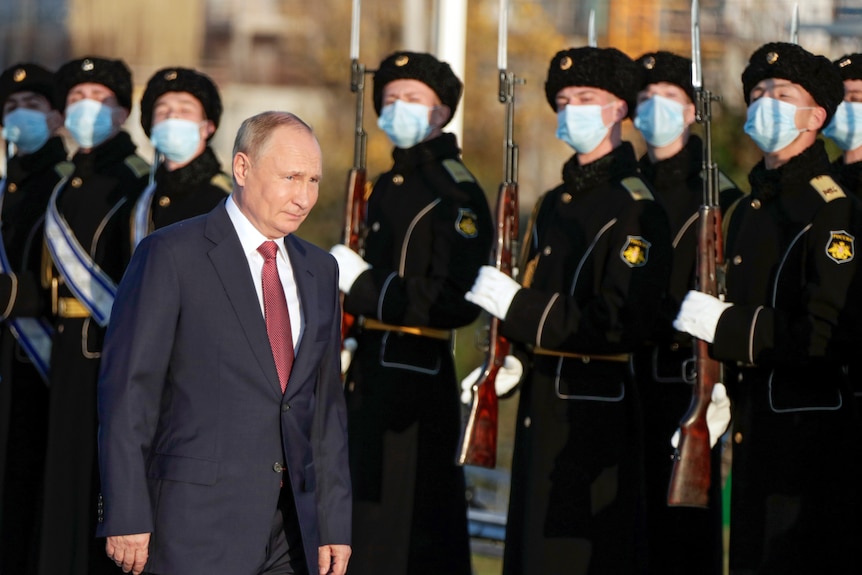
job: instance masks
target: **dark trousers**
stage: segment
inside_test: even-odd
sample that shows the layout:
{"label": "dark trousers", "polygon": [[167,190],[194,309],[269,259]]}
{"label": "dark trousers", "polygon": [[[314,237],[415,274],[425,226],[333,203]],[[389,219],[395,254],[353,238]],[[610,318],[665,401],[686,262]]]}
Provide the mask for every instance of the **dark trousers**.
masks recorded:
{"label": "dark trousers", "polygon": [[[272,521],[270,538],[267,544],[266,559],[257,575],[309,575],[309,570],[305,559],[299,525],[292,494],[289,486],[284,486],[281,490],[277,507]],[[146,571],[141,575],[160,575],[155,573]]]}

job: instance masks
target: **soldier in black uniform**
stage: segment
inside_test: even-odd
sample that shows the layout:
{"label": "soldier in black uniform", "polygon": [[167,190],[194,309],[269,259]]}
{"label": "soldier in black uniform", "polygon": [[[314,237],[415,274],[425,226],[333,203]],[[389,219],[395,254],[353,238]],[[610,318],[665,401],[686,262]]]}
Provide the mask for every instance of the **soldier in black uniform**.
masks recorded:
{"label": "soldier in black uniform", "polygon": [[5,139],[14,151],[7,159],[7,174],[0,184],[0,230],[0,306],[3,322],[0,328],[0,497],[0,573],[36,574],[36,553],[47,428],[48,386],[47,381],[51,337],[46,293],[39,284],[44,216],[48,200],[61,175],[54,166],[67,158],[61,137],[55,135],[63,120],[54,103],[53,73],[36,64],[22,63],[10,67],[0,75],[0,121]]}
{"label": "soldier in black uniform", "polygon": [[[661,51],[643,54],[636,62],[642,67],[643,77],[634,124],[644,137],[648,151],[639,161],[641,175],[654,186],[657,198],[668,214],[673,242],[673,261],[669,297],[655,345],[637,355],[635,365],[644,407],[650,571],[667,575],[696,573],[721,575],[723,563],[720,449],[716,448],[713,455],[709,510],[667,506],[668,488],[672,467],[670,439],[691,402],[695,369],[691,335],[674,331],[671,324],[687,291],[694,288],[697,258],[698,212],[704,201],[703,160],[703,141],[690,131],[695,119],[695,95],[691,78],[691,59]],[[720,400],[712,404],[721,408],[709,411],[710,428],[717,427],[713,442],[726,429],[730,416],[730,407],[723,384],[717,383],[714,390]],[[743,193],[721,172],[719,178],[719,199],[723,213]]]}
{"label": "soldier in black uniform", "polygon": [[116,289],[131,255],[130,214],[136,200],[146,184],[149,166],[138,154],[129,134],[121,129],[131,109],[132,75],[123,61],[89,57],[65,63],[56,73],[57,103],[65,109],[65,126],[80,147],[66,168],[70,172],[57,187],[49,202],[45,227],[46,254],[43,280],[51,292],[51,305],[56,316],[51,366],[49,426],[39,572],[45,575],[115,573],[119,571],[106,556],[103,541],[94,538],[97,515],[98,474],[96,451],[96,386],[103,338]]}
{"label": "soldier in black uniform", "polygon": [[221,100],[216,86],[209,77],[197,71],[184,68],[165,68],[155,73],[148,83],[141,101],[141,125],[153,143],[158,158],[162,159],[155,173],[154,181],[137,200],[133,216],[135,245],[151,231],[181,220],[208,212],[232,190],[231,178],[223,172],[209,142],[217,130],[222,111]]}
{"label": "soldier in black uniform", "polygon": [[638,392],[630,372],[630,354],[641,347],[654,330],[658,309],[667,287],[672,255],[668,220],[648,184],[638,174],[634,147],[621,139],[622,122],[634,111],[641,70],[624,53],[612,48],[581,47],[560,51],[551,61],[545,88],[548,103],[558,116],[557,136],[578,152],[563,166],[563,183],[539,199],[524,241],[526,260],[521,286],[491,266],[484,266],[467,298],[502,320],[502,334],[517,344],[525,369],[518,412],[504,558],[505,574],[626,574],[647,573],[641,412]]}
{"label": "soldier in black uniform", "polygon": [[833,163],[840,182],[848,191],[862,199],[862,54],[856,53],[843,56],[832,63],[842,77],[844,88],[844,100],[839,106],[829,125],[824,130],[824,134],[835,141],[844,154]]}
{"label": "soldier in black uniform", "polygon": [[493,225],[484,191],[461,161],[456,136],[442,131],[457,107],[463,85],[448,65],[425,53],[397,52],[384,59],[374,77],[374,106],[380,118],[378,124],[395,144],[393,169],[380,176],[369,199],[364,259],[343,245],[335,246],[332,251],[338,262],[345,311],[358,317],[357,350],[346,377],[350,455],[354,497],[352,574],[469,574],[471,570],[463,469],[455,465],[460,426],[460,405],[452,352],[452,330],[473,322],[481,310],[463,299],[481,265],[488,261]]}
{"label": "soldier in black uniform", "polygon": [[688,292],[674,326],[712,344],[712,356],[736,368],[727,381],[733,408],[733,475],[731,499],[730,572],[734,574],[862,573],[858,547],[860,536],[860,448],[855,411],[844,365],[858,351],[859,291],[855,238],[859,235],[859,206],[832,178],[828,156],[818,134],[829,122],[844,94],[840,77],[827,58],[813,55],[794,43],[768,43],[754,52],[741,78],[748,109],[745,129],[765,155],[750,173],[751,193],[735,210],[727,232],[727,300],[696,292]]}

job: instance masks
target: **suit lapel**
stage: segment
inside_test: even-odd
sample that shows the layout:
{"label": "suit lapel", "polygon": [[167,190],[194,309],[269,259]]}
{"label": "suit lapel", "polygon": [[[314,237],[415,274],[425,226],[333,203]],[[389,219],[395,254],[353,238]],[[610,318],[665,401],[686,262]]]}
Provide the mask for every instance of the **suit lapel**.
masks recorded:
{"label": "suit lapel", "polygon": [[303,315],[305,319],[305,328],[297,349],[295,359],[286,391],[286,395],[291,395],[297,391],[298,383],[307,379],[309,368],[314,365],[312,346],[317,334],[318,320],[317,316],[319,291],[317,287],[317,280],[309,263],[307,251],[293,236],[287,236],[284,241],[290,261],[298,291]]}
{"label": "suit lapel", "polygon": [[205,236],[216,244],[208,253],[210,259],[220,278],[226,293],[232,305],[260,368],[274,390],[281,396],[281,390],[264,320],[251,275],[248,271],[248,262],[226,210],[223,204],[208,216]]}

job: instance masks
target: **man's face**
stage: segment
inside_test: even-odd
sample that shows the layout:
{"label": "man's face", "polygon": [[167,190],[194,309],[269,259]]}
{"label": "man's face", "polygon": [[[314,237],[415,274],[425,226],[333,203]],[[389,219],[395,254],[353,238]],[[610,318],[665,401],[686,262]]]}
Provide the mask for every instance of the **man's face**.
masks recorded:
{"label": "man's face", "polygon": [[602,107],[602,120],[605,125],[613,124],[623,119],[627,111],[625,102],[606,90],[593,87],[573,86],[567,86],[558,92],[555,99],[557,111],[563,111],[567,105],[579,106],[588,105],[597,105]]}
{"label": "man's face", "polygon": [[437,94],[427,85],[420,81],[412,79],[398,79],[389,82],[385,85],[382,94],[382,105],[385,106],[392,103],[396,100],[401,100],[408,103],[416,103],[424,105],[431,108],[442,104]]}
{"label": "man's face", "polygon": [[125,122],[128,117],[129,111],[121,107],[115,94],[111,89],[99,83],[85,82],[73,86],[67,94],[66,103],[67,108],[71,105],[79,101],[86,99],[95,100],[112,109],[112,117],[114,125],[118,128]]}
{"label": "man's face", "polygon": [[10,113],[19,109],[25,109],[40,112],[45,114],[48,127],[52,133],[62,125],[62,117],[58,111],[53,109],[51,104],[47,98],[43,95],[32,91],[20,91],[12,94],[3,102],[2,117],[4,118]]}
{"label": "man's face", "polygon": [[298,127],[280,126],[273,131],[254,159],[242,151],[235,155],[233,165],[235,181],[240,188],[235,197],[239,208],[259,231],[269,239],[277,239],[296,231],[317,201],[322,170],[322,154],[316,138],[308,131]]}
{"label": "man's face", "polygon": [[683,106],[684,121],[686,126],[693,124],[695,120],[695,107],[693,103],[685,90],[678,85],[668,82],[657,82],[648,85],[638,93],[637,100],[638,105],[655,96],[660,96],[678,103]]}
{"label": "man's face", "polygon": [[200,133],[200,142],[194,156],[199,156],[206,147],[208,139],[215,132],[215,124],[207,118],[202,104],[192,93],[171,91],[163,94],[155,101],[152,114],[152,126],[154,127],[161,122],[170,118],[190,121],[198,125]]}
{"label": "man's face", "polygon": [[851,80],[846,80],[843,82],[844,86],[844,101],[852,103],[858,103],[862,102],[862,80],[858,79]]}
{"label": "man's face", "polygon": [[[767,97],[794,105],[798,108],[795,118],[797,128],[801,130],[806,129],[815,131],[820,129],[825,118],[825,110],[820,108],[810,93],[800,85],[785,79],[770,78],[761,81],[750,90],[750,103],[752,104],[760,98]],[[818,120],[815,113],[819,109],[822,114],[822,118]]]}

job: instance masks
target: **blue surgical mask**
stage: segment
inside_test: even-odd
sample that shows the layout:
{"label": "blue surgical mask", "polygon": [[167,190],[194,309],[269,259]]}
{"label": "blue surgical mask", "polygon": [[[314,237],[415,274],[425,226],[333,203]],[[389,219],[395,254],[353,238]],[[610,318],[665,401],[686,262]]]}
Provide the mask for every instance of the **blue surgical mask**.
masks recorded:
{"label": "blue surgical mask", "polygon": [[174,118],[169,118],[158,123],[152,128],[151,141],[155,149],[166,157],[170,161],[178,163],[185,163],[192,159],[198,149],[201,140],[200,131],[200,124],[189,120]]}
{"label": "blue surgical mask", "polygon": [[647,143],[654,147],[661,147],[669,145],[680,137],[685,129],[684,108],[683,104],[671,99],[659,95],[655,95],[638,104],[634,125],[642,134]]}
{"label": "blue surgical mask", "polygon": [[19,154],[30,154],[42,148],[51,135],[47,123],[47,117],[45,113],[35,110],[23,108],[18,108],[4,116],[3,138],[8,142],[14,143]]}
{"label": "blue surgical mask", "polygon": [[795,120],[797,110],[812,109],[812,107],[798,107],[790,103],[768,97],[761,97],[749,106],[744,130],[762,151],[768,153],[780,151],[791,144],[803,130],[797,128]]}
{"label": "blue surgical mask", "polygon": [[82,99],[68,106],[66,111],[65,126],[80,147],[89,149],[99,145],[109,138],[114,133],[113,118],[113,108],[91,99]]}
{"label": "blue surgical mask", "polygon": [[429,121],[430,107],[421,104],[405,102],[401,100],[396,101],[383,107],[378,122],[378,127],[385,132],[397,148],[410,148],[424,140],[432,131]]}
{"label": "blue surgical mask", "polygon": [[862,103],[842,101],[838,107],[830,123],[822,133],[832,139],[842,150],[847,151],[854,150],[862,145]]}
{"label": "blue surgical mask", "polygon": [[602,110],[613,104],[608,104],[604,106],[594,105],[568,105],[562,110],[558,112],[558,127],[556,133],[556,137],[565,142],[579,153],[589,153],[596,149],[608,133],[610,126],[603,123]]}

